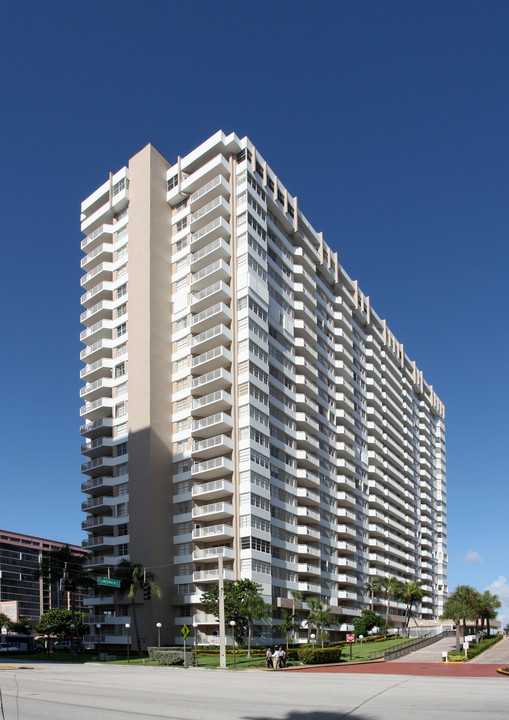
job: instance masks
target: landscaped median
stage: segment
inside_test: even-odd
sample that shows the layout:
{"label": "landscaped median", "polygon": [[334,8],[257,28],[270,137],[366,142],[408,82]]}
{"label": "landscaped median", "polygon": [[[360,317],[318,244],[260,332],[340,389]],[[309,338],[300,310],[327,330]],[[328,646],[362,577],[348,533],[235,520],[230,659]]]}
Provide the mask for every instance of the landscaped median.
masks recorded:
{"label": "landscaped median", "polygon": [[466,662],[481,654],[503,639],[504,635],[498,633],[495,637],[487,638],[476,644],[470,645],[465,656],[465,650],[461,649],[460,653],[449,653],[448,656],[447,661],[443,660],[440,662],[449,663],[459,663]]}

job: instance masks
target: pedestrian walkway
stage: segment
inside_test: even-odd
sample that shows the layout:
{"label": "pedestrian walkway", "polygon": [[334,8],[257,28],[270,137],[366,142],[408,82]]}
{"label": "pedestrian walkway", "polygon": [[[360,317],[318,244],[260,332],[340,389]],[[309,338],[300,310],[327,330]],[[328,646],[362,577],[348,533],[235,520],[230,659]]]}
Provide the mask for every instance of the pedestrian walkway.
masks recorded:
{"label": "pedestrian walkway", "polygon": [[348,664],[324,667],[295,668],[295,672],[347,674],[378,674],[383,675],[388,674],[412,676],[457,677],[498,677],[507,682],[507,677],[498,673],[499,664],[447,663],[416,663],[395,661],[393,662],[379,662],[353,665],[349,666]]}
{"label": "pedestrian walkway", "polygon": [[505,638],[505,639],[497,643],[492,647],[480,655],[470,661],[469,664],[489,664],[498,663],[499,666],[509,666],[509,638]]}

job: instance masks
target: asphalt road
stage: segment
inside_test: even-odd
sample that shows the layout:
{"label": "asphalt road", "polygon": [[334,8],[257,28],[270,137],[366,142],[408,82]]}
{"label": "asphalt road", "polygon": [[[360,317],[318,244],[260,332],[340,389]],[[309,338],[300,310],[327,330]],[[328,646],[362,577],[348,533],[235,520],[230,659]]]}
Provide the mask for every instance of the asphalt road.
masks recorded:
{"label": "asphalt road", "polygon": [[441,678],[408,676],[313,674],[253,671],[236,672],[215,670],[84,665],[49,665],[41,664],[0,668],[0,683],[3,708],[2,720],[142,720],[165,718],[169,720],[344,720],[437,720],[506,720],[509,703],[509,678]]}

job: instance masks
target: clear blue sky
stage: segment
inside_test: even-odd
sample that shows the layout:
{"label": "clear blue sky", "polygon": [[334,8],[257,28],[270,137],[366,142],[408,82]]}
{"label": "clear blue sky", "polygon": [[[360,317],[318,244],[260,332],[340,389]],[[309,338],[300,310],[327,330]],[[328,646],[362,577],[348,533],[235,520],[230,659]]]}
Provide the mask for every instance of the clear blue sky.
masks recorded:
{"label": "clear blue sky", "polygon": [[2,412],[0,418],[2,498],[0,528],[81,543],[79,352],[80,202],[150,140],[171,161],[191,150],[218,129],[249,136],[292,193],[299,195],[299,206],[338,254],[341,262],[366,293],[446,404],[447,422],[450,587],[466,582],[482,589],[498,582],[509,622],[507,547],[508,478],[507,389],[508,158],[509,3],[504,1],[280,0],[204,2],[81,0],[48,2],[4,0],[0,8],[1,140],[0,172],[2,249],[1,276]]}

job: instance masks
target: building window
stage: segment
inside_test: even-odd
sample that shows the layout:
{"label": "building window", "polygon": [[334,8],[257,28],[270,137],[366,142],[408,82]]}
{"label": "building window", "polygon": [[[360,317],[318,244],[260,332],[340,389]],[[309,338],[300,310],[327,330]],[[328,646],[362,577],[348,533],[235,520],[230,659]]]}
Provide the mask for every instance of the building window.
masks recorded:
{"label": "building window", "polygon": [[118,547],[118,555],[120,556],[124,556],[129,554],[129,547],[128,543],[124,543],[126,544],[120,544]]}
{"label": "building window", "polygon": [[117,437],[121,437],[127,435],[128,433],[127,423],[121,423],[116,427],[116,431],[115,436]]}
{"label": "building window", "polygon": [[126,524],[122,524],[118,526],[118,536],[124,536],[128,535],[128,525]]}
{"label": "building window", "polygon": [[128,503],[123,502],[125,503],[119,503],[117,506],[117,517],[126,517],[128,514]]}
{"label": "building window", "polygon": [[127,294],[127,285],[126,283],[118,287],[116,293],[117,298],[120,298]]}
{"label": "building window", "polygon": [[126,406],[126,402],[120,402],[122,403],[118,403],[115,407],[115,416],[116,418],[121,417],[125,415],[127,411]]}
{"label": "building window", "polygon": [[127,303],[124,303],[117,307],[116,312],[116,316],[117,318],[127,313]]}
{"label": "building window", "polygon": [[127,442],[119,443],[116,447],[116,457],[127,454]]}
{"label": "building window", "polygon": [[181,318],[176,321],[176,331],[180,331],[186,328],[187,326],[188,317],[186,316],[182,318]]}
{"label": "building window", "polygon": [[127,333],[127,324],[125,323],[120,324],[122,325],[117,326],[116,331],[116,336],[119,337]]}
{"label": "building window", "polygon": [[169,191],[174,188],[178,186],[178,172],[177,174],[170,178],[167,182],[167,191]]}
{"label": "building window", "polygon": [[117,378],[122,376],[126,374],[126,363],[122,362],[115,367],[115,377]]}

